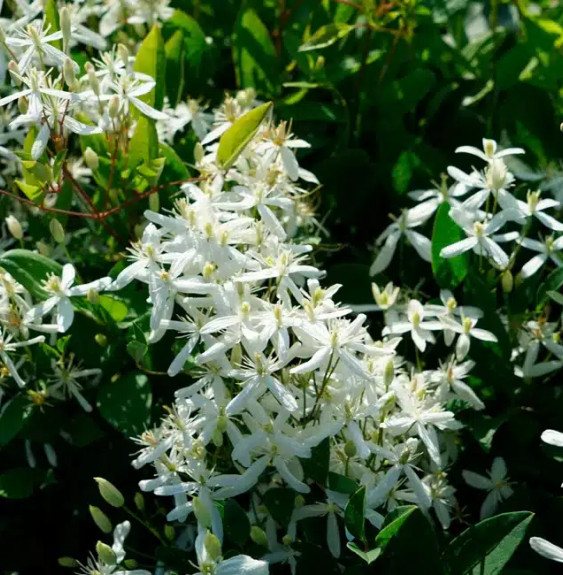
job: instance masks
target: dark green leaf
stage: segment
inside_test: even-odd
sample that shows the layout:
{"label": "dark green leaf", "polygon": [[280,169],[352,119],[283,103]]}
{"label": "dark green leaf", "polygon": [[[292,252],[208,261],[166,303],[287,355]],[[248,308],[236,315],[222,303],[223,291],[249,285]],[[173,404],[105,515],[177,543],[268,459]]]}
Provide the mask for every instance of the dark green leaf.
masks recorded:
{"label": "dark green leaf", "polygon": [[249,519],[246,513],[238,503],[233,499],[228,499],[225,504],[223,521],[225,534],[227,538],[228,538],[240,547],[244,547],[250,536],[250,529],[251,527]]}
{"label": "dark green leaf", "polygon": [[363,541],[365,537],[365,497],[366,489],[363,484],[350,498],[345,509],[345,522],[347,530],[356,538]]}
{"label": "dark green leaf", "polygon": [[31,406],[27,396],[20,394],[15,396],[5,403],[0,413],[0,446],[6,445],[14,438],[23,427],[31,412]]}
{"label": "dark green leaf", "polygon": [[24,499],[31,496],[33,492],[34,480],[34,473],[32,469],[28,468],[14,468],[0,475],[0,497],[11,499]]}
{"label": "dark green leaf", "polygon": [[265,492],[263,496],[263,501],[273,518],[282,525],[288,525],[293,512],[296,494],[292,489],[286,488],[272,488]]}

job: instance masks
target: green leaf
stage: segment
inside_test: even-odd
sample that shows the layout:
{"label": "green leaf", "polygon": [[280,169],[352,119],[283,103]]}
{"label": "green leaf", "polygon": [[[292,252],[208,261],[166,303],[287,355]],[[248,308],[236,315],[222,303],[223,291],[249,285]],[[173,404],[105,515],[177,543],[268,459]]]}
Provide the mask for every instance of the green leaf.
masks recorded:
{"label": "green leaf", "polygon": [[0,475],[0,497],[11,499],[24,499],[30,497],[33,492],[34,483],[33,479],[35,474],[33,470],[29,468],[14,468]]}
{"label": "green leaf", "polygon": [[120,300],[115,297],[106,294],[102,294],[99,298],[99,302],[102,307],[108,312],[112,319],[116,322],[120,322],[124,320],[128,313],[128,309],[126,305]]}
{"label": "green leaf", "polygon": [[402,506],[393,512],[392,512],[386,517],[384,525],[382,529],[378,534],[375,541],[382,550],[386,547],[391,539],[396,536],[405,522],[407,521],[411,514],[417,510],[417,506]]}
{"label": "green leaf", "polygon": [[540,286],[537,293],[537,302],[539,305],[543,305],[549,297],[548,292],[558,292],[563,284],[563,267],[559,267],[550,273],[546,279]]}
{"label": "green leaf", "polygon": [[236,120],[232,126],[221,136],[217,153],[217,162],[220,168],[226,170],[230,168],[244,149],[253,138],[257,132],[261,124],[269,113],[272,106],[272,102],[268,102],[260,106],[251,110]]}
{"label": "green leaf", "polygon": [[467,529],[451,542],[445,552],[445,557],[452,573],[458,574],[475,573],[479,575],[498,575],[524,538],[528,527],[533,517],[533,513],[524,511],[501,514],[483,521]]}
{"label": "green leaf", "polygon": [[336,22],[321,27],[304,43],[299,48],[299,52],[322,49],[327,47],[335,43],[339,40],[347,36],[355,27],[345,23]]}
{"label": "green leaf", "polygon": [[187,180],[191,175],[187,167],[173,148],[164,143],[159,143],[159,156],[166,159],[159,182],[163,184],[181,180]]}
{"label": "green leaf", "polygon": [[28,399],[23,393],[15,396],[5,403],[0,412],[0,446],[6,445],[15,437],[23,427],[26,421],[31,414],[32,408]]}
{"label": "green leaf", "polygon": [[175,107],[180,100],[182,95],[184,83],[184,60],[185,56],[184,35],[181,30],[177,30],[165,44],[166,66],[166,94],[170,102],[171,107]]}
{"label": "green leaf", "polygon": [[[59,13],[56,0],[47,0],[44,10],[45,22],[46,26],[49,26],[49,35],[54,33],[60,31]],[[49,42],[52,45],[57,49],[62,50],[62,40],[61,39]]]}
{"label": "green leaf", "polygon": [[353,495],[358,489],[358,483],[352,479],[346,476],[333,472],[328,472],[328,483],[329,489],[338,492]]}
{"label": "green leaf", "polygon": [[121,377],[116,381],[104,384],[98,390],[97,402],[101,415],[112,425],[126,435],[131,436],[138,435],[150,424],[151,416],[152,395],[150,383],[146,375],[138,372],[133,372]]}
{"label": "green leaf", "polygon": [[137,53],[133,67],[134,71],[144,73],[152,77],[156,82],[155,88],[148,94],[138,97],[151,106],[157,109],[162,109],[164,99],[166,70],[166,57],[164,43],[160,28],[156,23],[143,41]]}
{"label": "green leaf", "polygon": [[300,460],[305,474],[305,476],[322,485],[326,484],[329,469],[330,449],[330,438],[325,438],[320,444],[312,448],[310,458],[304,458]]}
{"label": "green leaf", "polygon": [[249,519],[246,513],[238,503],[233,499],[228,499],[225,504],[223,520],[225,535],[237,545],[242,548],[249,539],[251,526]]}
{"label": "green leaf", "polygon": [[0,258],[0,268],[4,269],[9,273],[34,296],[43,299],[49,294],[42,288],[41,283],[50,274],[60,275],[62,272],[62,266],[58,263],[40,254],[23,249],[16,249],[3,254]]}
{"label": "green leaf", "polygon": [[158,154],[158,136],[155,125],[154,120],[150,119],[143,115],[139,117],[133,136],[130,141],[129,154],[129,166],[131,170],[135,168],[143,163],[148,164],[156,158]]}
{"label": "green leaf", "polygon": [[291,519],[294,507],[296,494],[294,490],[287,488],[271,488],[263,494],[263,501],[273,518],[282,525],[288,525]]}
{"label": "green leaf", "polygon": [[267,28],[253,9],[246,9],[241,13],[235,26],[233,42],[233,55],[238,85],[242,88],[254,87],[258,93],[269,97],[275,95],[279,90],[279,75],[278,60],[275,49]]}
{"label": "green leaf", "polygon": [[40,203],[43,198],[45,194],[41,187],[26,183],[16,179],[16,183],[19,188],[25,195],[28,199],[38,204]]}
{"label": "green leaf", "polygon": [[553,291],[549,290],[551,291],[546,291],[546,295],[555,302],[560,305],[563,305],[563,294],[559,293],[560,292]]}
{"label": "green leaf", "polygon": [[345,524],[348,531],[356,538],[360,540],[365,540],[365,497],[366,489],[364,484],[350,497],[345,509]]}
{"label": "green leaf", "polygon": [[432,236],[431,253],[432,268],[436,281],[441,288],[455,289],[464,279],[468,272],[468,267],[467,254],[465,253],[453,258],[447,259],[441,257],[440,253],[443,248],[462,240],[465,236],[460,228],[449,215],[451,207],[448,203],[444,202],[439,206],[436,214]]}
{"label": "green leaf", "polygon": [[348,542],[347,547],[366,562],[368,565],[374,562],[378,558],[382,551],[380,548],[375,548],[371,550],[365,551],[361,550],[355,542]]}

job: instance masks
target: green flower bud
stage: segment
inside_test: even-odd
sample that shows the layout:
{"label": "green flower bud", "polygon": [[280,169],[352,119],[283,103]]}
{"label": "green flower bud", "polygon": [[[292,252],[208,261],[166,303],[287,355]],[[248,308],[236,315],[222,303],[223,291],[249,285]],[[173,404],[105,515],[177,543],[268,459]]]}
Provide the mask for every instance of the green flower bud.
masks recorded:
{"label": "green flower bud", "polygon": [[357,449],[355,445],[352,441],[347,441],[344,447],[344,451],[346,455],[348,458],[353,457],[357,454]]}
{"label": "green flower bud", "polygon": [[218,539],[215,535],[208,531],[204,539],[204,544],[205,548],[212,559],[216,561],[220,558],[222,553],[221,550],[221,545]]}
{"label": "green flower bud", "polygon": [[514,279],[512,274],[510,270],[506,270],[501,276],[501,282],[502,288],[504,293],[509,293],[513,290],[514,284]]}
{"label": "green flower bud", "polygon": [[201,143],[197,142],[194,147],[194,159],[197,165],[199,163],[203,160],[205,153],[204,149]]}
{"label": "green flower bud", "polygon": [[171,541],[174,540],[175,536],[175,530],[173,526],[169,524],[166,524],[164,528],[164,533],[166,538]]}
{"label": "green flower bud", "polygon": [[91,304],[95,305],[99,304],[99,292],[95,290],[91,289],[86,295],[87,299]]}
{"label": "green flower bud", "polygon": [[42,241],[39,241],[35,243],[38,251],[41,255],[48,256],[52,253],[52,250],[50,246]]}
{"label": "green flower bud", "polygon": [[18,110],[22,115],[26,114],[28,110],[28,101],[26,98],[20,97],[17,102]]}
{"label": "green flower bud", "polygon": [[149,209],[154,212],[158,212],[159,210],[160,204],[159,197],[158,193],[154,193],[149,196]]}
{"label": "green flower bud", "polygon": [[76,81],[75,71],[73,63],[70,58],[66,58],[63,65],[63,73],[64,79],[68,86],[72,89],[75,87]]}
{"label": "green flower bud", "polygon": [[100,96],[100,86],[99,81],[95,73],[95,69],[91,62],[87,62],[85,65],[85,69],[88,77],[88,81],[92,90],[96,96]]}
{"label": "green flower bud", "polygon": [[219,415],[217,419],[217,430],[222,433],[224,433],[227,429],[228,424],[228,420],[227,416],[223,415]]}
{"label": "green flower bud", "polygon": [[143,511],[145,507],[144,497],[143,497],[142,493],[138,492],[136,492],[134,498],[134,503],[136,507],[139,511]]}
{"label": "green flower bud", "polygon": [[97,333],[94,338],[97,344],[101,347],[107,347],[108,343],[108,340],[106,335],[101,333]]}
{"label": "green flower bud", "polygon": [[193,509],[196,518],[199,524],[206,528],[211,527],[211,521],[212,523],[211,515],[209,511],[206,507],[200,500],[198,497],[194,497],[192,501]]}
{"label": "green flower bud", "polygon": [[117,47],[117,52],[119,59],[125,64],[123,65],[127,65],[129,60],[130,55],[127,46],[121,43],[119,43]]}
{"label": "green flower bud", "polygon": [[[19,68],[17,63],[13,60],[11,60],[8,64],[8,70],[12,73],[19,74]],[[18,87],[22,85],[22,81],[18,78],[12,74],[11,75],[11,76],[15,83]]]}
{"label": "green flower bud", "polygon": [[21,240],[23,237],[23,229],[18,219],[14,215],[10,215],[4,219],[11,235],[17,240]]}
{"label": "green flower bud", "polygon": [[387,390],[394,378],[394,364],[392,360],[389,360],[385,366],[384,371],[383,378],[384,384]]}
{"label": "green flower bud", "polygon": [[68,54],[68,48],[70,43],[71,35],[71,20],[70,13],[68,7],[64,6],[59,10],[59,16],[60,26],[63,36],[63,51]]}
{"label": "green flower bud", "polygon": [[126,559],[123,563],[126,568],[129,569],[136,569],[138,566],[138,562],[134,559]]}
{"label": "green flower bud", "polygon": [[78,566],[78,562],[74,559],[70,557],[65,556],[63,557],[58,558],[58,564],[62,567],[70,568],[74,568]]}
{"label": "green flower bud", "polygon": [[53,238],[57,243],[63,244],[65,241],[65,232],[63,227],[61,223],[57,219],[53,218],[49,224],[50,231]]}
{"label": "green flower bud", "polygon": [[97,171],[99,166],[99,158],[97,154],[92,148],[88,147],[84,150],[83,157],[85,162],[88,168],[93,171]]}
{"label": "green flower bud", "polygon": [[96,551],[100,560],[107,565],[115,565],[117,560],[115,553],[112,548],[108,545],[100,541],[98,541],[96,545]]}
{"label": "green flower bud", "polygon": [[217,429],[215,429],[212,435],[212,441],[215,446],[220,447],[223,445],[223,436],[221,432]]}
{"label": "green flower bud", "polygon": [[119,113],[119,98],[115,95],[110,98],[108,105],[108,110],[110,117],[115,118]]}
{"label": "green flower bud", "polygon": [[100,477],[93,478],[97,482],[100,493],[104,500],[111,505],[118,508],[124,506],[124,498],[121,492],[111,483],[105,479]]}
{"label": "green flower bud", "polygon": [[268,540],[265,531],[257,525],[252,525],[250,532],[250,536],[253,542],[263,547],[268,547]]}
{"label": "green flower bud", "polygon": [[289,545],[293,542],[293,538],[288,534],[285,534],[282,539],[282,543],[285,545]]}
{"label": "green flower bud", "polygon": [[97,507],[93,506],[89,506],[89,510],[92,518],[98,527],[105,533],[110,533],[113,529],[111,522],[108,517],[104,514],[102,510]]}
{"label": "green flower bud", "polygon": [[522,284],[523,280],[521,273],[517,273],[514,279],[514,283],[516,288],[517,288]]}

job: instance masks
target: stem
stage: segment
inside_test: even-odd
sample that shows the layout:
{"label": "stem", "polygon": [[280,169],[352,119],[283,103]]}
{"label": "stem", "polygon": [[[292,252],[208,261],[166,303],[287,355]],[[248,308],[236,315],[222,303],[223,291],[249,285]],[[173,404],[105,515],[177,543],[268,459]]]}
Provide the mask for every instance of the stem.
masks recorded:
{"label": "stem", "polygon": [[127,506],[123,506],[124,511],[128,514],[134,519],[148,530],[152,535],[156,537],[163,546],[168,546],[167,542],[163,539],[157,531],[131,510]]}

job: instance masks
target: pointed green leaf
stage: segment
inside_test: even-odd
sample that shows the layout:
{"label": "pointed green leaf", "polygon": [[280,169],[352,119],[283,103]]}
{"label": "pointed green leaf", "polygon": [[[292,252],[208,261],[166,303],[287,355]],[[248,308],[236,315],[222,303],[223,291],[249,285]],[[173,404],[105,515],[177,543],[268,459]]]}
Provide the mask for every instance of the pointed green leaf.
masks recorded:
{"label": "pointed green leaf", "polygon": [[322,49],[327,47],[335,43],[339,40],[347,36],[355,27],[341,22],[339,23],[332,23],[321,27],[304,43],[299,48],[299,52]]}
{"label": "pointed green leaf", "polygon": [[[47,0],[44,10],[45,20],[45,24],[49,27],[48,31],[49,35],[54,33],[60,31],[59,13],[56,0]],[[62,50],[62,40],[61,39],[50,42],[51,45],[60,50]]]}
{"label": "pointed green leaf", "polygon": [[170,102],[171,107],[175,107],[180,100],[182,95],[184,83],[184,60],[185,56],[184,37],[182,30],[177,30],[165,44],[166,64],[166,94]]}
{"label": "pointed green leaf", "polygon": [[350,497],[345,509],[345,522],[347,530],[356,538],[363,541],[365,537],[365,497],[366,489],[364,484]]}
{"label": "pointed green leaf", "polygon": [[225,170],[230,168],[244,149],[253,138],[258,130],[259,127],[268,114],[272,106],[272,102],[268,102],[260,106],[251,110],[235,121],[233,125],[221,136],[217,153],[217,162],[220,167]]}
{"label": "pointed green leaf", "polygon": [[450,206],[447,202],[443,202],[439,207],[436,214],[433,231],[431,248],[432,268],[436,281],[441,288],[448,288],[452,289],[458,286],[466,276],[468,272],[468,259],[465,253],[453,258],[446,259],[441,257],[440,253],[443,248],[462,240],[465,236],[460,228],[449,215],[450,210]]}
{"label": "pointed green leaf", "polygon": [[459,574],[498,575],[525,537],[527,528],[533,517],[533,513],[524,511],[501,514],[483,521],[467,529],[452,541],[446,550],[445,557],[452,573]]}
{"label": "pointed green leaf", "polygon": [[149,75],[156,81],[156,85],[154,89],[146,95],[140,96],[140,99],[156,109],[162,109],[164,99],[166,67],[166,57],[164,43],[161,32],[160,27],[155,24],[140,46],[135,59],[134,70]]}
{"label": "pointed green leaf", "polygon": [[361,550],[355,542],[348,542],[347,545],[348,549],[349,549],[365,561],[368,565],[374,562],[378,558],[382,551],[378,548],[373,549],[366,551]]}
{"label": "pointed green leaf", "polygon": [[7,402],[5,404],[0,412],[0,446],[5,445],[11,441],[19,432],[23,427],[27,419],[31,413],[31,405],[28,399],[25,395],[20,394],[15,396]]}

